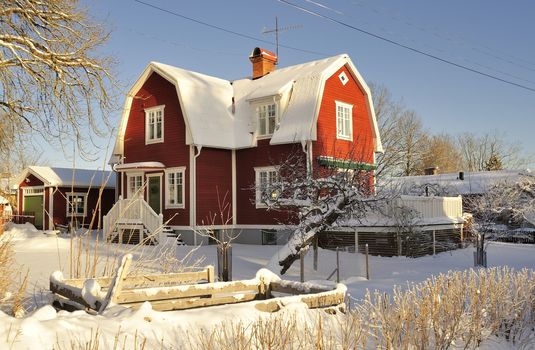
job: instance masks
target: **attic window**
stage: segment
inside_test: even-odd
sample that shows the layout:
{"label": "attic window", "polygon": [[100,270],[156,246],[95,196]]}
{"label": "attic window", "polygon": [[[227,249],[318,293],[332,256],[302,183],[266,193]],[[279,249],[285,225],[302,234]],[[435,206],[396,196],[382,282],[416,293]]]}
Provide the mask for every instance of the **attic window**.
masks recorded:
{"label": "attic window", "polygon": [[258,121],[258,136],[268,136],[273,134],[276,128],[278,122],[277,107],[277,103],[270,103],[257,106],[256,110]]}
{"label": "attic window", "polygon": [[165,105],[162,105],[154,107],[145,109],[145,143],[148,144],[163,142],[164,140],[163,133],[164,135],[164,111]]}
{"label": "attic window", "polygon": [[349,80],[345,72],[341,72],[338,76],[340,80],[343,85],[346,85]]}

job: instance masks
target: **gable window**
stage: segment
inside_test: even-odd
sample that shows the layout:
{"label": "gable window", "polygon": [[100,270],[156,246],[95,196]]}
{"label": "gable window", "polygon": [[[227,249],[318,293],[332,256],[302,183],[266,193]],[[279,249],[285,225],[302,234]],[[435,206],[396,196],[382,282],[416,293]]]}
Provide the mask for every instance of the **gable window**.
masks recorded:
{"label": "gable window", "polygon": [[184,199],[185,195],[184,186],[184,182],[185,166],[180,168],[172,168],[166,170],[166,208],[184,208]]}
{"label": "gable window", "polygon": [[352,105],[337,101],[336,102],[336,115],[337,139],[352,140]]}
{"label": "gable window", "polygon": [[258,136],[268,136],[273,134],[276,128],[278,121],[277,111],[277,107],[276,103],[267,104],[261,105],[257,107],[258,127]]}
{"label": "gable window", "polygon": [[72,193],[67,193],[67,213],[66,211],[67,216],[85,217],[87,212],[87,193],[74,193],[70,192]]}
{"label": "gable window", "polygon": [[127,177],[127,198],[132,198],[135,196],[142,196],[143,192],[142,193],[143,181],[143,174],[128,174]]}
{"label": "gable window", "polygon": [[156,143],[164,141],[163,135],[164,129],[164,105],[154,107],[145,109],[145,138],[146,144]]}
{"label": "gable window", "polygon": [[256,188],[256,207],[259,208],[266,207],[265,201],[268,199],[276,199],[278,195],[278,191],[273,190],[272,186],[279,181],[279,177],[277,169],[274,167],[265,167],[261,168],[255,168],[255,172],[256,182],[255,186]]}

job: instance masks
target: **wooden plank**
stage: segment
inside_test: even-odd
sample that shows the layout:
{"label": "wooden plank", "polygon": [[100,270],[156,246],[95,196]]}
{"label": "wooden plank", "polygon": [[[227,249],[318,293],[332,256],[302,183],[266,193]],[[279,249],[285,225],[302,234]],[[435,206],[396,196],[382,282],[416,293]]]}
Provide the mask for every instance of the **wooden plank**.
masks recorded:
{"label": "wooden plank", "polygon": [[[294,285],[286,284],[287,281],[282,281],[278,282],[272,282],[270,283],[271,289],[272,292],[276,292],[288,294],[295,295],[305,294],[304,288],[298,288]],[[309,288],[309,292],[305,292],[308,294],[313,293],[319,293],[328,291],[331,289],[325,288]]]}
{"label": "wooden plank", "polygon": [[[136,287],[154,284],[156,287],[158,284],[173,283],[177,284],[184,283],[196,283],[203,281],[210,283],[210,279],[214,279],[213,266],[207,266],[206,268],[200,271],[162,274],[155,274],[131,276],[126,277],[123,283],[123,289],[130,289]],[[107,289],[110,285],[114,277],[98,277],[100,278],[95,278],[97,282],[103,289]],[[81,288],[86,279],[65,279],[64,283],[72,286]]]}
{"label": "wooden plank", "polygon": [[115,277],[108,290],[108,292],[102,304],[98,310],[100,314],[105,310],[108,305],[112,303],[114,304],[118,303],[118,296],[122,289],[123,280],[124,280],[126,276],[132,260],[132,254],[126,254],[122,259],[121,263],[117,270],[117,273]]}
{"label": "wooden plank", "polygon": [[259,288],[258,282],[255,280],[244,280],[246,281],[221,282],[198,285],[188,285],[141,289],[131,290],[123,290],[117,297],[117,303],[129,303],[143,301],[149,301],[167,299],[194,297],[210,294],[214,295],[219,294],[233,293],[247,291],[253,291],[258,292]]}
{"label": "wooden plank", "polygon": [[[152,306],[153,310],[162,311],[181,310],[201,307],[214,306],[226,304],[231,304],[251,301],[256,299],[256,294],[243,294],[238,297],[236,296],[229,296],[210,298],[199,298],[177,299],[156,300],[150,302]],[[133,303],[121,304],[124,306],[136,309],[140,307],[144,302],[137,302]]]}

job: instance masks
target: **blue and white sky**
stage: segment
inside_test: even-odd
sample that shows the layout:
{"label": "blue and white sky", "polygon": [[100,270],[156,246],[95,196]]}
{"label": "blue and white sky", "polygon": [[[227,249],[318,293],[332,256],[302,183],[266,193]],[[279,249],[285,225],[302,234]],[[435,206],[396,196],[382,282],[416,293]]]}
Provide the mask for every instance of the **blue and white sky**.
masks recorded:
{"label": "blue and white sky", "polygon": [[[118,79],[127,87],[131,85],[150,61],[157,61],[231,80],[248,76],[252,73],[248,55],[253,48],[259,46],[275,52],[275,36],[261,33],[266,28],[273,28],[276,16],[280,27],[295,26],[299,28],[280,32],[279,44],[299,49],[279,48],[279,66],[283,67],[342,53],[348,53],[366,81],[385,85],[396,99],[402,99],[405,106],[417,111],[425,127],[434,133],[446,132],[453,134],[469,131],[479,133],[497,130],[506,134],[509,139],[521,143],[526,153],[535,154],[535,92],[485,77],[421,55],[295,8],[276,0],[216,0],[176,1],[142,0],[171,12],[258,39],[254,40],[209,27],[131,0],[85,0],[81,3],[98,20],[103,22],[112,31],[110,41],[101,49],[102,53],[116,57]],[[293,3],[350,25],[455,63],[535,90],[535,1],[464,0],[437,1],[421,0],[392,1],[328,0],[287,0]],[[70,167],[74,163],[59,149],[44,153],[44,161],[49,165]],[[102,149],[97,160],[93,162],[76,159],[76,166],[86,168],[102,167],[108,155]],[[112,124],[119,126],[119,112],[112,116]],[[104,148],[109,140],[103,139],[96,142]]]}

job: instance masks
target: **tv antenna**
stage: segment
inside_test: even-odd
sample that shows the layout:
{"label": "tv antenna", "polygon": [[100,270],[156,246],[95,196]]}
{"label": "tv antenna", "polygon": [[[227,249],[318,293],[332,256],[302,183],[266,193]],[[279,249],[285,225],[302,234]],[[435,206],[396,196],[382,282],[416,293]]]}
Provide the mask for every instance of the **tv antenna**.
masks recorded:
{"label": "tv antenna", "polygon": [[265,35],[266,34],[268,34],[275,33],[276,41],[276,50],[277,60],[279,56],[278,50],[279,46],[278,40],[279,32],[284,31],[292,30],[301,28],[304,26],[299,24],[297,25],[291,25],[283,27],[279,27],[278,22],[278,17],[275,17],[275,27],[273,28],[266,28],[265,26],[261,33]]}

